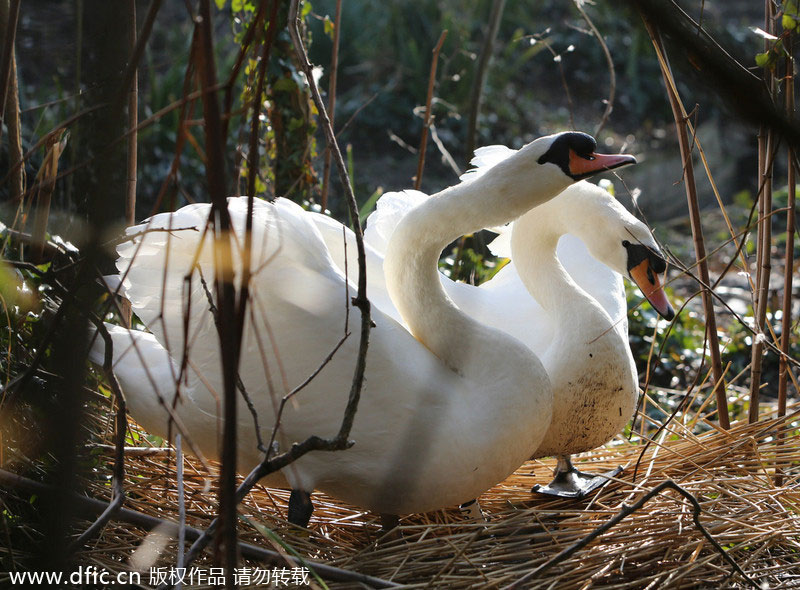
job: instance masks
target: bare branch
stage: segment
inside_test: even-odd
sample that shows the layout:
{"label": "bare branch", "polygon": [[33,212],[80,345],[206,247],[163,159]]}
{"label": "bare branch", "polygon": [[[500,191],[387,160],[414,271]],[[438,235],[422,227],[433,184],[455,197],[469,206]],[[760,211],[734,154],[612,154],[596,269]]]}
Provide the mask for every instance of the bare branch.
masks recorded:
{"label": "bare branch", "polygon": [[124,485],[125,473],[125,436],[127,429],[126,403],[124,395],[112,368],[113,356],[113,342],[102,321],[98,318],[91,316],[98,333],[104,339],[105,351],[103,370],[113,393],[117,407],[115,417],[115,459],[113,471],[113,498],[107,507],[88,529],[77,538],[70,546],[70,553],[81,547],[90,539],[97,535],[122,507],[125,499]]}
{"label": "bare branch", "polygon": [[[206,91],[203,95],[203,116],[205,123],[206,152],[208,156],[206,175],[212,204],[210,214],[215,240],[214,250],[215,288],[220,315],[219,332],[224,402],[220,482],[220,513],[223,523],[220,540],[224,545],[224,558],[226,587],[234,588],[233,573],[238,561],[236,532],[237,520],[234,495],[237,469],[237,453],[236,418],[237,412],[236,379],[242,336],[236,321],[236,290],[234,284],[231,241],[231,221],[227,208],[225,174],[225,158],[223,152],[225,140],[217,95],[207,90],[216,85],[216,70],[214,60],[211,13],[209,0],[200,0],[197,24],[199,37],[198,66],[202,88]],[[246,300],[239,303],[246,306]]]}
{"label": "bare branch", "polygon": [[[238,547],[246,558],[281,566],[287,563],[296,566],[306,566],[312,569],[323,578],[334,581],[362,583],[372,588],[393,588],[401,585],[386,580],[338,568],[309,559],[300,559],[275,552],[248,543],[239,543]],[[115,515],[115,520],[131,524],[149,530],[162,526],[167,534],[178,535],[178,524],[168,520],[161,519],[133,510],[122,508]],[[0,484],[30,493],[40,494],[50,490],[49,486],[0,469]],[[107,502],[70,492],[71,498],[82,515],[90,518],[106,508]],[[187,538],[196,539],[203,534],[201,530],[186,526],[184,530]],[[60,493],[66,493],[62,490],[56,490]]]}
{"label": "bare branch", "polygon": [[596,127],[593,134],[595,138],[605,125],[613,109],[614,100],[616,91],[616,76],[613,59],[610,51],[602,35],[592,21],[584,9],[582,0],[575,0],[575,6],[585,21],[600,44],[604,54],[607,64],[610,78],[609,83],[609,92],[604,112],[600,121]]}
{"label": "bare branch", "polygon": [[[328,102],[328,110],[332,126],[334,121],[336,101],[336,90],[338,70],[338,58],[341,23],[341,16],[342,0],[337,0],[336,7],[334,25],[334,35],[330,70],[329,75]],[[331,154],[330,150],[326,150],[324,156],[324,160],[321,195],[321,206],[323,213],[327,208],[328,202],[329,182],[331,162]]]}
{"label": "bare branch", "polygon": [[343,158],[337,142],[323,102],[313,77],[311,65],[301,39],[299,29],[298,10],[299,0],[291,0],[288,22],[290,35],[320,116],[321,124],[329,147],[332,151],[345,191],[346,200],[356,240],[358,267],[358,290],[353,305],[361,311],[361,325],[359,346],[353,380],[341,428],[336,438],[337,444],[344,447],[348,437],[359,401],[365,373],[369,334],[371,326],[370,303],[367,296],[366,257],[361,225],[359,220],[358,207]]}
{"label": "bare branch", "polygon": [[[700,280],[706,285],[710,282],[701,222],[687,129],[687,115],[674,84],[674,80],[663,47],[658,29],[646,16],[641,14],[656,51],[674,118],[679,140],[684,169],[684,182],[689,210],[696,257],[699,263]],[[707,328],[714,381],[717,385],[716,394],[719,421],[721,426],[726,429],[730,428],[725,387],[722,375],[722,366],[711,290],[704,290],[702,297]]]}
{"label": "bare branch", "polygon": [[747,575],[710,534],[702,524],[699,519],[702,509],[696,498],[690,493],[671,480],[667,480],[656,486],[632,505],[623,505],[622,509],[607,522],[565,549],[534,570],[507,586],[502,590],[509,590],[520,587],[523,583],[537,578],[547,570],[565,560],[615,526],[625,518],[640,509],[651,499],[667,489],[675,490],[690,502],[693,508],[693,520],[698,529],[736,573],[742,576],[746,582],[756,589],[761,587]]}
{"label": "bare branch", "polygon": [[475,72],[475,76],[471,90],[470,105],[466,143],[466,159],[470,159],[476,147],[477,123],[480,112],[485,79],[491,59],[495,42],[504,10],[506,0],[493,0],[489,21],[479,59]]}
{"label": "bare branch", "polygon": [[[790,145],[788,155],[787,206],[786,239],[784,262],[784,288],[782,306],[782,324],[780,346],[782,354],[779,361],[778,408],[778,416],[786,415],[787,399],[787,393],[789,368],[786,359],[790,350],[792,329],[792,294],[794,262],[796,185],[795,151]],[[787,116],[793,117],[795,109],[794,84],[794,63],[792,57],[792,40],[790,36],[787,45],[785,92],[785,104]],[[779,469],[776,474],[776,485],[781,486],[783,482],[783,472]],[[782,444],[785,434],[782,430],[778,435],[778,443]]]}
{"label": "bare branch", "polygon": [[[4,38],[2,53],[0,53],[0,120],[5,118],[7,96],[11,85],[10,80],[14,58],[14,46],[21,0],[9,0],[8,9],[3,11],[5,17],[5,30],[2,31]],[[2,126],[0,126],[0,139],[2,136]]]}
{"label": "bare branch", "polygon": [[423,127],[420,141],[419,156],[417,170],[414,180],[414,188],[420,190],[422,176],[424,168],[427,143],[428,130],[430,126],[432,117],[431,112],[432,100],[436,78],[436,74],[439,54],[448,32],[447,30],[443,30],[437,43],[433,51],[432,61],[430,70]]}

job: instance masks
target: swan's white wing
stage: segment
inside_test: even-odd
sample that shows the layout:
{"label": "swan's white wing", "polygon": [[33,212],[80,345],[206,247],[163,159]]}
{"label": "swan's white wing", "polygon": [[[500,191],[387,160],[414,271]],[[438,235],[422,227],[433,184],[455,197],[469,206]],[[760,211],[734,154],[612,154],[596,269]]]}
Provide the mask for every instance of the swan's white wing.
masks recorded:
{"label": "swan's white wing", "polygon": [[[346,274],[351,284],[356,285],[358,278],[358,266],[356,241],[353,231],[331,217],[318,213],[307,213],[317,227],[334,262],[341,272]],[[387,290],[383,272],[383,253],[376,250],[372,244],[381,239],[373,231],[371,243],[365,234],[365,250],[367,270],[367,289],[368,297],[372,305],[402,324],[404,323],[396,308],[392,302]],[[345,251],[347,262],[345,267]]]}
{"label": "swan's white wing", "polygon": [[[510,448],[501,429],[485,427],[487,423],[503,423],[495,414],[516,410],[489,404],[478,409],[458,400],[486,398],[484,391],[452,372],[391,317],[374,308],[365,384],[351,437],[358,443],[344,453],[311,453],[281,472],[292,487],[323,490],[374,510],[420,511],[468,500],[486,483],[504,477],[493,472],[507,469],[504,457],[484,458],[486,449]],[[330,255],[311,215],[291,203],[279,199],[275,204],[257,203],[254,216],[253,255],[256,265],[251,284],[252,300],[242,346],[240,378],[258,412],[263,438],[268,439],[280,399],[317,370],[347,330],[351,334],[322,371],[287,404],[278,439],[283,448],[310,435],[331,436],[337,433],[350,388],[357,353],[360,312],[352,308],[346,321],[345,301],[354,293]],[[204,423],[198,441],[204,454],[216,456],[222,386],[218,337],[204,289],[197,278],[183,286],[195,257],[212,290],[213,254],[211,239],[201,239],[208,206],[155,216],[151,228],[183,228],[175,231],[152,231],[135,239],[143,244],[134,258],[135,244],[120,247],[119,271],[131,270],[124,286],[135,310],[157,336],[145,338],[153,345],[152,363],[159,365],[166,389],[175,382],[168,377],[179,365],[185,345],[189,351],[189,366],[182,387],[196,424]],[[120,371],[128,396],[136,397],[134,418],[150,424],[161,424],[165,420],[152,403],[154,393],[135,364],[130,371]],[[255,445],[254,422],[243,402],[238,409],[240,462],[245,470],[262,458]],[[247,201],[233,198],[229,206],[236,230],[243,228]],[[184,291],[192,293],[186,344],[183,335]],[[533,441],[513,442],[534,448]],[[501,387],[506,376],[496,376]],[[234,271],[240,271],[237,253]]]}
{"label": "swan's white wing", "polygon": [[[197,330],[213,330],[214,326],[208,298],[214,289],[213,239],[210,231],[204,232],[209,211],[207,203],[184,207],[177,212],[160,214],[141,224],[128,229],[131,240],[118,246],[117,268],[123,278],[124,295],[130,300],[135,312],[172,354],[179,357],[184,338],[183,315],[188,312]],[[303,217],[301,207],[280,198],[274,205],[256,199],[254,203],[253,245],[252,260],[299,268],[323,275],[335,273],[334,266],[314,226]],[[247,206],[247,198],[232,198],[227,202],[235,233],[234,250],[239,253],[245,246],[239,237],[244,234]],[[312,293],[296,293],[298,303],[313,306],[315,297]],[[241,256],[233,255],[235,273],[241,274]],[[193,274],[191,266],[195,260],[198,264]]]}

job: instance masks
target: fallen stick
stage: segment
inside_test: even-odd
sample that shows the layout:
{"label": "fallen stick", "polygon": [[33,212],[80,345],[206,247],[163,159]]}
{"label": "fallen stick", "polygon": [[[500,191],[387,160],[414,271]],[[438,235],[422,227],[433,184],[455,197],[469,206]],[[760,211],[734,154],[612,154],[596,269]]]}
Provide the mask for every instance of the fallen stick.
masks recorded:
{"label": "fallen stick", "polygon": [[[397,583],[320,563],[310,559],[297,559],[289,556],[285,557],[278,553],[251,544],[239,542],[238,546],[242,556],[275,565],[285,565],[288,559],[294,567],[307,566],[315,571],[322,578],[334,581],[349,582],[359,582],[374,588],[387,588],[400,587]],[[162,525],[164,532],[178,538],[178,524],[168,520],[158,518],[126,508],[119,508],[113,518],[118,521],[125,522],[149,530]],[[49,490],[49,486],[4,470],[0,469],[0,484],[22,491],[39,494]],[[108,502],[73,493],[74,504],[82,516],[93,518],[107,508]],[[184,529],[186,538],[192,540],[199,538],[204,533],[200,530],[186,525]]]}

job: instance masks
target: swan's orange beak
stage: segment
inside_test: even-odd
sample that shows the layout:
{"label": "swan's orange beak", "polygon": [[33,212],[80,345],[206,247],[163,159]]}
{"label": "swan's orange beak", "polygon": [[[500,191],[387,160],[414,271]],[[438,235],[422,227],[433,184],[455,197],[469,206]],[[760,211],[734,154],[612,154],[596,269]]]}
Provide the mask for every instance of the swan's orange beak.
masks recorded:
{"label": "swan's orange beak", "polygon": [[600,154],[593,152],[587,156],[578,155],[574,150],[569,150],[569,164],[570,176],[576,180],[580,180],[588,177],[603,171],[614,169],[627,165],[636,163],[636,159],[633,156],[625,154],[614,155]]}
{"label": "swan's orange beak", "polygon": [[637,265],[629,269],[630,276],[656,311],[663,317],[668,320],[672,320],[675,316],[675,312],[668,300],[665,292],[661,284],[658,273],[653,270],[648,259],[644,259]]}

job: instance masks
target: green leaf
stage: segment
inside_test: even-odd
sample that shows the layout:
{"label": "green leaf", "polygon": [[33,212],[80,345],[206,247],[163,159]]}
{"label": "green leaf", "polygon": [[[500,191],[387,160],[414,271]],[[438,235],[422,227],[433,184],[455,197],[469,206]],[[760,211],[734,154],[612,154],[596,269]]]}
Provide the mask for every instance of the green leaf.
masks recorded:
{"label": "green leaf", "polygon": [[755,55],[755,61],[758,67],[769,67],[774,60],[774,56],[772,52],[768,51],[767,52],[759,53]]}
{"label": "green leaf", "polygon": [[223,9],[227,1],[228,0],[215,0],[215,3],[218,9],[221,10]]}
{"label": "green leaf", "polygon": [[297,86],[296,82],[290,77],[282,77],[276,81],[273,85],[273,90],[277,92],[286,92],[295,90]]}
{"label": "green leaf", "polygon": [[5,308],[17,306],[22,314],[32,311],[38,306],[38,297],[36,294],[23,279],[22,275],[11,267],[2,259],[0,259],[0,304]]}
{"label": "green leaf", "polygon": [[237,12],[242,11],[244,8],[244,4],[245,4],[244,0],[232,0],[231,6],[232,10],[232,11]]}
{"label": "green leaf", "polygon": [[334,32],[334,24],[331,20],[330,17],[326,15],[323,21],[324,33],[327,36],[332,39]]}
{"label": "green leaf", "polygon": [[383,187],[378,187],[362,206],[359,212],[359,220],[363,223],[368,216],[373,210],[377,201],[383,193]]}
{"label": "green leaf", "polygon": [[261,194],[266,193],[267,189],[266,185],[258,175],[257,175],[255,179],[255,188],[256,194]]}
{"label": "green leaf", "polygon": [[800,0],[785,0],[783,7],[783,14],[781,22],[784,29],[792,31],[798,28],[798,22],[800,19]]}

